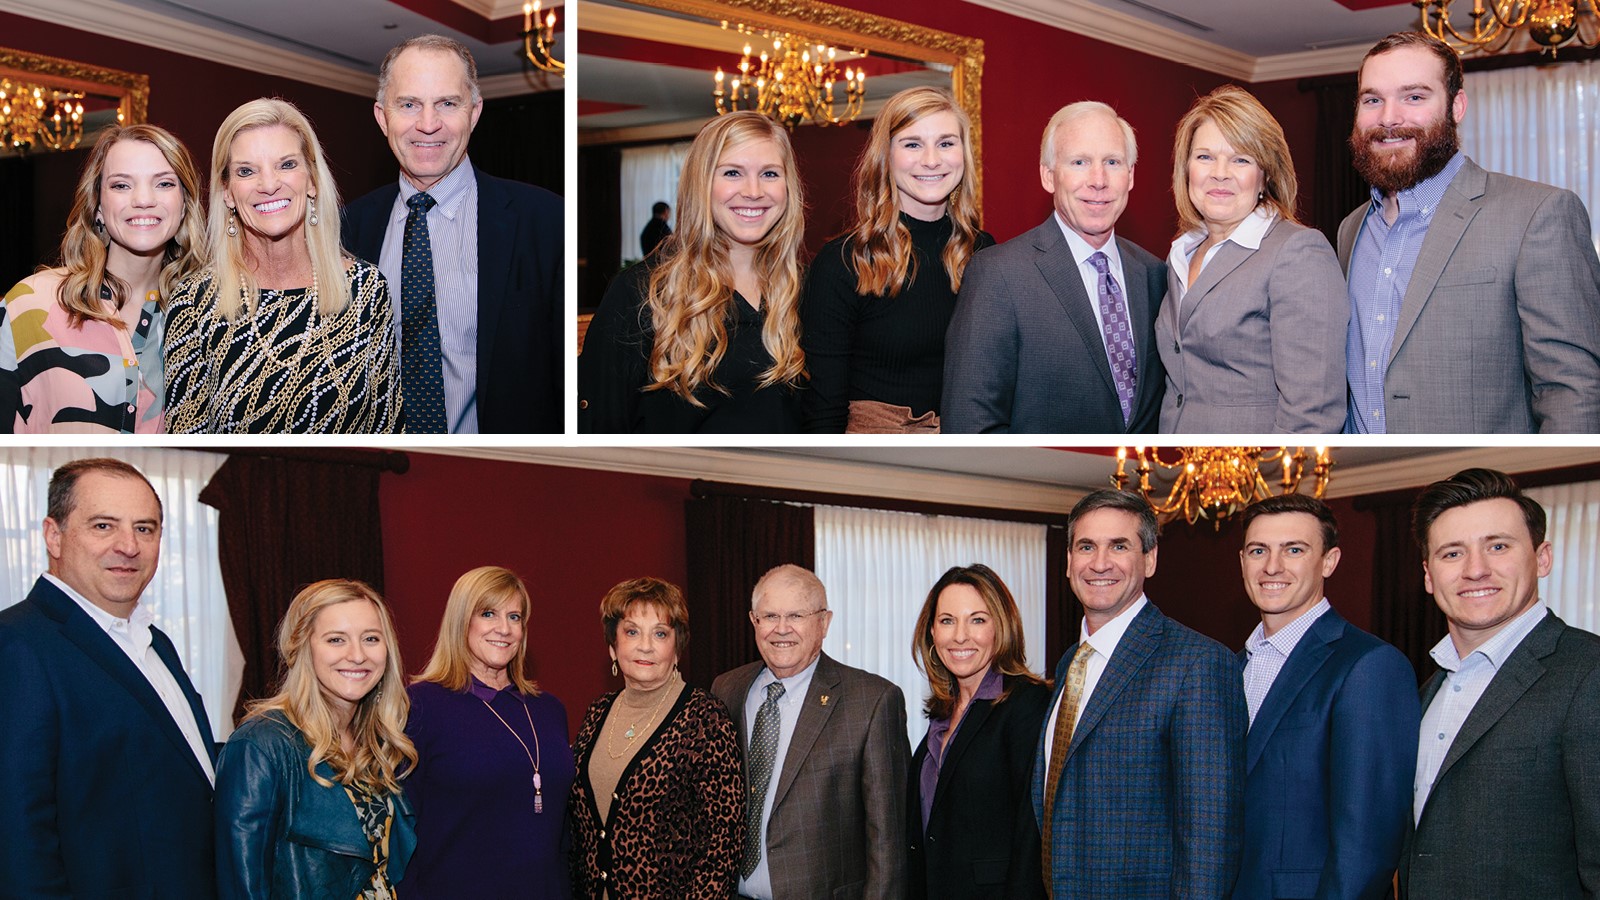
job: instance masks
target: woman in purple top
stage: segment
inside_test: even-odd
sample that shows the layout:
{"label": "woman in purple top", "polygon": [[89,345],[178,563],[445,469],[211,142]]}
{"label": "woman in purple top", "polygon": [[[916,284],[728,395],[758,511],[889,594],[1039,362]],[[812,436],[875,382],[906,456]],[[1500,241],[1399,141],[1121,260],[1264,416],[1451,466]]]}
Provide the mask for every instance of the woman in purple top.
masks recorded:
{"label": "woman in purple top", "polygon": [[976,564],[949,569],[930,590],[918,619],[913,642],[914,657],[929,679],[930,696],[925,705],[930,730],[915,754],[909,773],[908,834],[909,860],[908,897],[974,900],[1043,898],[1039,835],[1030,797],[1033,757],[1052,694],[1048,684],[1028,670],[1020,612],[1007,586],[989,567]]}
{"label": "woman in purple top", "polygon": [[408,898],[556,898],[569,896],[566,857],[560,847],[568,793],[575,773],[565,709],[560,701],[541,690],[525,675],[526,621],[531,605],[526,586],[514,572],[492,565],[471,570],[459,578],[449,596],[433,655],[425,670],[410,687],[411,715],[406,728],[420,759],[404,786],[416,814],[417,847],[399,893]]}

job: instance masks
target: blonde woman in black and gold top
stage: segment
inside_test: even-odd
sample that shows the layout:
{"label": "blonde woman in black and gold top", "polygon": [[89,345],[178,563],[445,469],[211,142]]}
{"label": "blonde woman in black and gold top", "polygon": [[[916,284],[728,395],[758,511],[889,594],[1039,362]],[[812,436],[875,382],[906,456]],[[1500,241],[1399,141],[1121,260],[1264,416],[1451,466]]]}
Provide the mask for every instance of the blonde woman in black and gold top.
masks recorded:
{"label": "blonde woman in black and gold top", "polygon": [[401,400],[391,300],[385,280],[377,269],[344,253],[340,247],[337,189],[310,123],[294,105],[278,99],[259,99],[240,106],[221,124],[213,147],[208,236],[210,267],[180,287],[169,308],[164,345],[167,376],[167,431],[177,433],[368,433],[401,431]]}

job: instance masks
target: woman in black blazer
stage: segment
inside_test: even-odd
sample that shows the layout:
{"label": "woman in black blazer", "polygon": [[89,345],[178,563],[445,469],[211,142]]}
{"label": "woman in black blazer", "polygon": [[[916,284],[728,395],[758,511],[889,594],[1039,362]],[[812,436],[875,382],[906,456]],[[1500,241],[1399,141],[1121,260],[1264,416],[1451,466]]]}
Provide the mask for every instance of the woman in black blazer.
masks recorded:
{"label": "woman in black blazer", "polygon": [[1027,669],[1024,637],[1018,606],[1003,581],[987,566],[977,564],[949,569],[930,590],[918,619],[913,644],[914,657],[929,679],[930,695],[925,705],[930,730],[916,751],[909,774],[908,832],[909,861],[908,896],[914,900],[1009,900],[1044,896],[1040,865],[1040,841],[1029,794],[1036,745],[1051,699],[1050,686]]}

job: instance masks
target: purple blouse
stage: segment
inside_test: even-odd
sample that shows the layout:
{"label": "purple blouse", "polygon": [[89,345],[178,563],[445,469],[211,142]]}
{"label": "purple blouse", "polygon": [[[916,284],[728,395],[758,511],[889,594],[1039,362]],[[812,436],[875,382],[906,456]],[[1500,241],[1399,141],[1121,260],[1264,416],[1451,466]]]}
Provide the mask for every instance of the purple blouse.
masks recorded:
{"label": "purple blouse", "polygon": [[[930,719],[926,741],[928,751],[919,774],[922,825],[925,833],[931,814],[931,810],[946,749],[959,729],[959,722],[953,731],[949,719]],[[986,673],[974,695],[974,700],[996,700],[1002,693],[1004,676],[991,666]]]}
{"label": "purple blouse", "polygon": [[[567,857],[561,845],[567,798],[575,773],[564,704],[546,692],[527,698],[511,686],[497,691],[472,678],[468,691],[454,693],[435,683],[419,682],[408,688],[412,704],[406,730],[416,746],[420,763],[402,785],[416,812],[417,848],[396,893],[410,900],[433,898],[568,898]],[[535,812],[533,773],[527,754],[535,751],[535,739],[529,728],[529,717],[536,731],[543,812]]]}

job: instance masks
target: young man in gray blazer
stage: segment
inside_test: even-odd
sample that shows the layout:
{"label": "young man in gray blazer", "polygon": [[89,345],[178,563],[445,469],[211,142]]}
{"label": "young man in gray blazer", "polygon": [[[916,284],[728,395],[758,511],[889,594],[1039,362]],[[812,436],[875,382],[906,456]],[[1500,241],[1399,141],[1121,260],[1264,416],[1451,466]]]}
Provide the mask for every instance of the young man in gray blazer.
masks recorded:
{"label": "young man in gray blazer", "polygon": [[1540,599],[1537,580],[1552,571],[1552,547],[1545,539],[1546,512],[1502,472],[1470,468],[1423,490],[1413,509],[1414,535],[1424,553],[1425,584],[1447,619],[1449,633],[1430,652],[1441,668],[1425,685],[1413,804],[1413,827],[1406,839],[1399,872],[1400,900],[1454,900],[1471,897],[1585,898],[1600,895],[1600,778],[1595,774],[1600,742],[1600,636],[1565,625]]}
{"label": "young man in gray blazer", "polygon": [[1346,433],[1600,432],[1600,267],[1583,202],[1569,191],[1484,170],[1460,152],[1456,126],[1468,108],[1460,59],[1447,45],[1425,34],[1404,31],[1384,38],[1367,53],[1360,68],[1356,119],[1350,142],[1356,169],[1372,185],[1372,199],[1345,218],[1338,235],[1338,254],[1347,274],[1351,308],[1346,360],[1351,399]]}
{"label": "young man in gray blazer", "polygon": [[1040,172],[1042,187],[1053,196],[1054,211],[1044,223],[1012,240],[977,254],[966,271],[947,336],[941,424],[948,433],[1135,433],[1156,431],[1165,378],[1154,340],[1154,323],[1166,286],[1166,265],[1114,231],[1132,188],[1137,149],[1132,128],[1105,103],[1086,101],[1064,107],[1051,118],[1042,138]]}
{"label": "young man in gray blazer", "polygon": [[815,574],[797,565],[782,565],[767,572],[754,587],[751,618],[762,660],[723,674],[713,683],[713,692],[729,708],[745,752],[748,787],[745,846],[738,885],[740,896],[757,900],[901,900],[906,892],[905,787],[909,759],[904,698],[898,687],[875,675],[838,663],[820,651],[831,619],[824,587]]}

